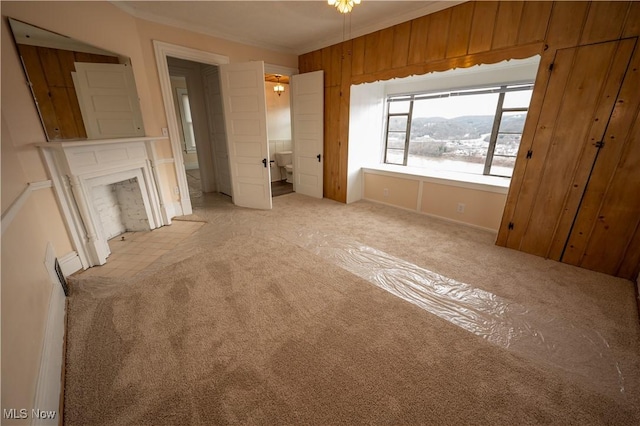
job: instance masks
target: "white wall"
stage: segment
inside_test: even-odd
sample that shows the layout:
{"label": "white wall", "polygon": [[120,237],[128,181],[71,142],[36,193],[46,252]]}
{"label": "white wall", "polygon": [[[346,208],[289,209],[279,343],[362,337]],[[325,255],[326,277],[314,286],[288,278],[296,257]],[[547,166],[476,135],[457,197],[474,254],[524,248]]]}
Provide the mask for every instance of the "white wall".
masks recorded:
{"label": "white wall", "polygon": [[267,124],[268,138],[271,140],[282,140],[291,139],[291,121],[290,98],[290,86],[284,83],[285,92],[278,96],[273,90],[275,83],[269,82],[265,82],[265,89],[267,109]]}
{"label": "white wall", "polygon": [[384,117],[384,84],[372,83],[374,84],[363,84],[351,87],[348,156],[347,204],[362,199],[363,180],[362,167],[374,165],[380,163],[383,147],[381,140],[383,141]]}

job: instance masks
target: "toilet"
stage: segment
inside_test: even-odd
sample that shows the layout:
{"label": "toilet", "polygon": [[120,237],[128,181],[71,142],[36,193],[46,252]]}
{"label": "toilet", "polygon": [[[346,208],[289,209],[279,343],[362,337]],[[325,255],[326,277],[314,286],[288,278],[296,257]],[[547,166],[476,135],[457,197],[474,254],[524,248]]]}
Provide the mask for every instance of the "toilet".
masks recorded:
{"label": "toilet", "polygon": [[292,151],[283,151],[275,153],[276,164],[280,169],[280,170],[284,169],[286,173],[286,182],[293,183],[293,158]]}

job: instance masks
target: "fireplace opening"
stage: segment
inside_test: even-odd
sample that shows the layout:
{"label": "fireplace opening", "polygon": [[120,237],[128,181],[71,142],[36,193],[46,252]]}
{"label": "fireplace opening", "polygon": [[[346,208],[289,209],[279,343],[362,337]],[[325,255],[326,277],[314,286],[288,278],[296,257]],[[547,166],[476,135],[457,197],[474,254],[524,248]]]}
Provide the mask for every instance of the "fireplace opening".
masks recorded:
{"label": "fireplace opening", "polygon": [[141,190],[137,178],[133,178],[111,184],[94,186],[92,192],[93,207],[98,218],[97,224],[99,232],[105,241],[118,236],[126,232],[138,232],[151,230]]}

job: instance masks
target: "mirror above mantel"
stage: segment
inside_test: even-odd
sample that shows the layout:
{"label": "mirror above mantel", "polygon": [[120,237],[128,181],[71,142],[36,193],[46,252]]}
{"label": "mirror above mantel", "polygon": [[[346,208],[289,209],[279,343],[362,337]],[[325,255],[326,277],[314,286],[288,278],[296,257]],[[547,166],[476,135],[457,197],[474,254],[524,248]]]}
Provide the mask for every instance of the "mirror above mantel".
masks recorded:
{"label": "mirror above mantel", "polygon": [[145,134],[130,58],[89,45],[74,39],[8,17],[10,26],[29,86],[48,141],[65,141],[93,139],[107,139],[141,137]]}

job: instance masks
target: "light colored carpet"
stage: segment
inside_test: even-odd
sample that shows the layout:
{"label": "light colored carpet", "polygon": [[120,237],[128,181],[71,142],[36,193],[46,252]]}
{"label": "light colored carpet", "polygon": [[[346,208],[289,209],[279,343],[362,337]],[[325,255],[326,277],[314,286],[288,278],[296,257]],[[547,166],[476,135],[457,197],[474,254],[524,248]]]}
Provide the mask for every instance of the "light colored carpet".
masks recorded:
{"label": "light colored carpet", "polygon": [[[257,211],[233,207],[226,197],[207,194],[193,213],[207,221],[194,236],[167,255],[176,263],[166,267],[166,259],[130,279],[74,278],[70,297],[65,399],[66,425],[250,424],[637,424],[640,420],[640,331],[631,282],[494,246],[493,234],[364,201],[348,205],[291,194],[273,199],[273,211]],[[321,235],[328,241],[338,238],[368,247],[522,306],[550,329],[579,335],[583,329],[596,334],[608,345],[605,355],[621,370],[612,389],[610,371],[600,371],[601,360],[586,357],[568,344],[543,349],[592,368],[593,377],[578,375],[542,355],[517,352],[491,342],[384,290],[301,243],[309,235]]]}

